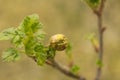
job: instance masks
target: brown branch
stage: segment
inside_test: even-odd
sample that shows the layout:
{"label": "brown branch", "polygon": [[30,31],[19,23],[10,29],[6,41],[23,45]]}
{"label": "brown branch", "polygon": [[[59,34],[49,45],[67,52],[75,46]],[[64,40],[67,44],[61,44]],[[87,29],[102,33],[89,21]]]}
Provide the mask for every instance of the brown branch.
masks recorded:
{"label": "brown branch", "polygon": [[73,74],[71,71],[68,71],[70,70],[62,66],[55,61],[53,59],[52,64],[46,63],[49,65],[55,68],[66,75],[70,77],[74,78],[78,80],[84,80],[86,79],[78,75]]}
{"label": "brown branch", "polygon": [[[102,13],[104,8],[105,2],[107,0],[101,0],[101,3],[99,9],[94,11],[94,12],[97,16],[98,21],[98,25],[99,39],[99,45],[100,45],[98,57],[100,62],[103,63],[103,22],[102,24],[103,19],[102,18],[103,14]],[[100,80],[102,69],[102,67],[100,66],[98,66],[96,75],[95,80]]]}
{"label": "brown branch", "polygon": [[[68,76],[77,80],[87,80],[85,78],[80,76],[81,75],[77,75],[73,74],[70,70],[69,72],[69,69],[66,68],[57,63],[55,60],[49,60],[45,62],[47,63],[46,64],[58,70],[62,73]],[[31,58],[36,62],[37,62],[36,57],[34,57],[28,56]]]}

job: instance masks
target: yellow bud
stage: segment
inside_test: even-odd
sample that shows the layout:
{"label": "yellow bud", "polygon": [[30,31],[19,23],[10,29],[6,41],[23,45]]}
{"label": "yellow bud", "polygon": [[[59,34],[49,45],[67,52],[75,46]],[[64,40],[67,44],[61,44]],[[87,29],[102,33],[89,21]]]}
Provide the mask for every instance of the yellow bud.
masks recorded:
{"label": "yellow bud", "polygon": [[91,43],[93,46],[94,49],[98,54],[99,50],[99,44],[98,40],[95,35],[95,33],[91,33],[88,37],[88,38],[91,42]]}
{"label": "yellow bud", "polygon": [[66,37],[62,34],[55,34],[57,35],[53,35],[50,39],[50,47],[51,47],[58,51],[63,51],[65,48],[66,50],[66,48],[68,45],[68,41]]}
{"label": "yellow bud", "polygon": [[99,44],[97,39],[93,38],[92,37],[91,42],[96,52],[99,52]]}

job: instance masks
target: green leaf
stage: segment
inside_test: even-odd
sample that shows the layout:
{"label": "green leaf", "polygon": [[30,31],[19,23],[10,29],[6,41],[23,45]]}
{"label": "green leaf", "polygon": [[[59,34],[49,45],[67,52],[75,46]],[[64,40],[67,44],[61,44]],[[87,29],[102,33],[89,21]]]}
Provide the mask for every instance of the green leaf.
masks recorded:
{"label": "green leaf", "polygon": [[1,32],[0,33],[0,40],[8,40],[13,38],[15,34],[15,28],[9,28],[7,29],[6,29]]}
{"label": "green leaf", "polygon": [[53,59],[55,55],[55,50],[53,48],[49,47],[45,47],[43,44],[39,43],[38,43],[34,48],[37,59],[38,66],[39,65],[43,65],[46,61],[48,59]]}
{"label": "green leaf", "polygon": [[22,32],[16,28],[17,29],[13,28],[9,28],[7,29],[6,29],[0,33],[0,40],[11,40],[12,43],[17,47],[21,46],[23,37],[24,37],[23,32]]}
{"label": "green leaf", "polygon": [[72,47],[70,43],[68,43],[68,45],[65,51],[67,56],[70,58],[72,57],[71,50],[72,52]]}
{"label": "green leaf", "polygon": [[38,31],[35,36],[37,39],[41,41],[42,40],[44,40],[45,36],[45,32],[41,30],[42,31]]}
{"label": "green leaf", "polygon": [[35,47],[34,48],[35,55],[37,59],[37,64],[39,65],[43,65],[46,61],[48,54],[47,53],[48,49],[41,43],[36,43]]}
{"label": "green leaf", "polygon": [[96,37],[95,33],[90,33],[92,34],[89,34],[87,38],[88,38],[88,41],[89,39],[94,49],[98,54],[99,51],[99,46],[100,48],[99,43],[99,42],[97,38]]}
{"label": "green leaf", "polygon": [[34,46],[35,55],[37,59],[37,64],[39,65],[43,65],[45,62],[47,58],[47,53],[43,44],[39,43],[37,44],[36,44],[35,48]]}
{"label": "green leaf", "polygon": [[30,56],[34,56],[35,55],[34,51],[34,47],[35,47],[37,41],[33,38],[35,37],[30,36],[26,36],[24,39],[24,43],[25,49],[26,54]]}
{"label": "green leaf", "polygon": [[80,69],[80,67],[76,65],[73,65],[70,70],[72,73],[77,74]]}
{"label": "green leaf", "polygon": [[9,48],[3,52],[2,58],[3,60],[8,62],[12,61],[16,61],[19,60],[20,57],[18,51],[16,49],[12,48]]}
{"label": "green leaf", "polygon": [[97,60],[96,64],[100,67],[103,67],[103,64],[101,60]]}
{"label": "green leaf", "polygon": [[25,36],[25,34],[26,33],[22,32],[23,31],[17,28],[15,32],[17,34],[12,38],[11,42],[18,48],[24,47],[23,46],[23,40]]}
{"label": "green leaf", "polygon": [[36,43],[35,48],[34,46],[34,51],[37,52],[41,52],[42,50],[42,53],[44,49],[44,45],[41,43]]}
{"label": "green leaf", "polygon": [[18,35],[15,35],[12,39],[11,41],[15,46],[20,48],[21,47],[23,46],[22,42],[23,38]]}
{"label": "green leaf", "polygon": [[50,47],[49,46],[48,53],[48,58],[50,59],[54,59],[56,50],[54,48]]}
{"label": "green leaf", "polygon": [[22,22],[19,27],[19,29],[25,33],[25,36],[23,40],[23,43],[25,47],[25,51],[27,55],[32,56],[34,56],[35,55],[34,48],[35,47],[37,42],[41,42],[39,40],[45,39],[44,38],[43,36],[42,25],[39,21],[39,16],[37,14],[33,14],[33,15],[26,16]]}
{"label": "green leaf", "polygon": [[102,0],[85,0],[88,5],[93,9],[99,8],[97,7],[100,5],[100,1]]}
{"label": "green leaf", "polygon": [[40,65],[42,65],[46,62],[47,58],[47,54],[45,52],[41,53],[43,52],[39,53],[36,53],[37,60],[37,64]]}
{"label": "green leaf", "polygon": [[21,28],[19,29],[22,29],[25,33],[27,35],[34,35],[32,34],[36,32],[43,27],[42,26],[42,25],[39,21],[39,16],[37,14],[33,14],[33,15],[26,16],[19,27]]}
{"label": "green leaf", "polygon": [[[16,47],[14,48],[19,48],[26,49],[24,50],[27,55],[29,56],[33,56],[37,58],[37,62],[39,65],[43,65],[41,64],[45,63],[46,60],[50,54],[48,54],[48,52],[49,48],[44,46],[41,41],[42,40],[44,39],[45,33],[42,29],[42,25],[39,21],[39,16],[37,14],[33,14],[33,15],[26,16],[19,26],[17,27],[19,28],[9,28],[5,30],[0,33],[0,40],[8,40],[10,39],[12,44]],[[18,59],[19,57],[18,52],[17,50],[13,48],[11,48],[7,49],[4,53],[5,55],[1,56],[3,57],[3,60],[8,61],[14,61]],[[51,53],[53,52],[51,51],[50,51]],[[53,55],[52,53],[51,55]]]}

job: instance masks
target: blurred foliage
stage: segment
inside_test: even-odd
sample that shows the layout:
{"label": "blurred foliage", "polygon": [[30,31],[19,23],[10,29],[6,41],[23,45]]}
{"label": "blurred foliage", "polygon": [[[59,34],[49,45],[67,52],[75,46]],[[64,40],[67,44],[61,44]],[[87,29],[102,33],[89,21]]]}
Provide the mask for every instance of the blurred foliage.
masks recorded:
{"label": "blurred foliage", "polygon": [[78,74],[78,72],[80,69],[80,67],[76,65],[74,65],[72,66],[70,71],[75,74]]}
{"label": "blurred foliage", "polygon": [[99,5],[101,0],[85,0],[89,6],[93,9],[99,8],[98,7]]}
{"label": "blurred foliage", "polygon": [[[14,44],[15,46],[11,48],[9,48],[5,51],[4,51],[2,56],[3,60],[8,62],[12,61],[16,61],[18,58],[21,51],[24,51],[25,54],[27,54],[27,56],[34,57],[36,58],[36,61],[38,65],[43,65],[48,58],[54,58],[55,54],[55,49],[48,49],[51,47],[47,46],[46,47],[42,44],[41,39],[42,41],[44,37],[39,37],[41,36],[45,35],[44,34],[42,30],[42,26],[40,22],[39,21],[39,16],[36,14],[31,14],[33,15],[26,16],[22,22],[18,27],[14,29],[15,28],[10,28],[3,30],[0,34],[1,34],[0,36],[0,40],[11,40],[13,46]],[[23,48],[23,50],[18,49],[20,48]],[[38,33],[39,30],[39,35]],[[51,56],[52,55],[54,56]]]}
{"label": "blurred foliage", "polygon": [[8,48],[7,50],[3,52],[2,58],[3,60],[8,62],[13,61],[15,61],[19,59],[20,57],[18,51],[14,48]]}
{"label": "blurred foliage", "polygon": [[[45,42],[48,42],[48,38],[52,35],[56,33],[62,33],[68,36],[68,37],[72,43],[73,46],[72,53],[75,63],[79,65],[81,69],[80,70],[80,74],[87,77],[89,80],[93,80],[96,69],[96,55],[90,42],[85,40],[84,37],[85,35],[90,33],[93,32],[97,33],[96,16],[94,16],[91,10],[83,1],[84,0],[0,0],[0,31],[1,31],[6,28],[11,27],[18,24],[24,17],[24,16],[35,13],[39,14],[40,18],[40,21],[45,25],[44,30],[47,32],[46,35],[49,36],[45,38]],[[120,30],[120,22],[119,24],[120,17],[119,12],[120,12],[119,8],[120,8],[119,2],[120,4],[120,0],[107,0],[106,5],[104,12],[104,22],[103,22],[107,28],[106,32],[104,34],[104,60],[102,80],[120,80],[120,75],[119,77],[120,71],[120,57],[119,59],[120,53],[120,48],[119,50],[120,44],[120,36],[119,38]],[[74,80],[72,79],[67,77],[52,68],[45,65],[45,67],[39,67],[30,59],[23,55],[21,57],[25,57],[19,61],[15,63],[4,63],[0,60],[0,79],[3,80],[14,80],[65,80]],[[61,53],[56,55],[56,60],[57,60],[62,64],[66,64],[67,66],[67,60],[65,55],[61,52],[59,52]],[[9,42],[5,41],[1,42],[0,43],[0,50],[1,52],[7,47],[11,46]]]}

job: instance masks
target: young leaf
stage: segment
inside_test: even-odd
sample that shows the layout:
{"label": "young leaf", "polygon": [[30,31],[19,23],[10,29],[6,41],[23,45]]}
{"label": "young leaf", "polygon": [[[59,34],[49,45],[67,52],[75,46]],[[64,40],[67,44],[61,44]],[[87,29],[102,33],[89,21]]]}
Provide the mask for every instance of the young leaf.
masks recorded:
{"label": "young leaf", "polygon": [[93,46],[94,50],[98,53],[99,51],[99,43],[97,39],[96,38],[94,33],[93,33],[89,35],[88,38]]}
{"label": "young leaf", "polygon": [[93,9],[99,8],[98,7],[99,5],[101,0],[85,0],[88,5]]}
{"label": "young leaf", "polygon": [[9,28],[7,29],[3,30],[5,31],[0,32],[0,40],[8,40],[13,38],[15,34],[15,28]]}
{"label": "young leaf", "polygon": [[17,47],[21,46],[23,37],[23,32],[22,32],[16,28],[17,29],[13,28],[10,28],[6,29],[0,33],[0,40],[11,40],[12,43]]}
{"label": "young leaf", "polygon": [[26,54],[30,56],[34,56],[35,52],[34,54],[34,47],[36,43],[36,39],[35,41],[34,37],[30,36],[26,36],[23,41],[24,41],[23,44],[24,42],[25,50]]}
{"label": "young leaf", "polygon": [[11,42],[17,47],[22,47],[23,45],[22,44],[22,40],[23,38],[18,35],[16,35],[12,38]]}
{"label": "young leaf", "polygon": [[[44,32],[42,30],[42,25],[39,21],[39,16],[37,14],[33,14],[33,15],[26,16],[22,22],[19,26],[19,27],[15,29],[16,28],[11,28],[7,29],[0,33],[0,40],[8,40],[10,39],[12,43],[12,45],[13,43],[15,47],[18,48],[24,47],[25,49],[25,53],[29,56],[35,56],[37,58],[37,62],[40,66],[41,65],[44,63],[45,63],[45,62],[48,57],[47,51],[43,44],[42,45],[40,41],[44,39]],[[2,55],[3,59],[3,60],[8,61],[13,61],[17,60],[19,56],[18,55],[18,51],[13,48],[10,48],[5,51],[3,57]]]}
{"label": "young leaf", "polygon": [[35,14],[27,16],[26,16],[22,22],[19,27],[20,30],[24,32],[25,36],[24,35],[23,43],[25,47],[25,51],[27,55],[31,56],[35,55],[34,48],[35,47],[37,42],[39,42],[38,39],[39,36],[40,38],[40,35],[43,40],[43,36],[42,38],[43,34],[41,33],[42,34],[38,34],[39,32],[38,31],[40,28],[41,32],[42,32],[42,28],[41,30],[42,26],[42,25],[39,21],[39,16]]}
{"label": "young leaf", "polygon": [[39,53],[36,53],[37,61],[38,66],[39,65],[43,65],[46,61],[47,57],[47,54],[45,52],[41,53],[43,52]]}
{"label": "young leaf", "polygon": [[54,59],[56,50],[54,48],[50,47],[49,47],[47,55],[48,59]]}
{"label": "young leaf", "polygon": [[48,57],[47,51],[48,51],[47,47],[46,47],[41,43],[36,43],[34,49],[35,54],[37,61],[38,66],[39,65],[43,65],[46,61],[46,60]]}
{"label": "young leaf", "polygon": [[37,57],[37,64],[39,65],[43,65],[45,62],[47,58],[47,53],[45,49],[44,45],[43,45],[40,43],[38,43],[34,48],[36,59]]}
{"label": "young leaf", "polygon": [[103,64],[101,60],[97,60],[96,64],[100,67],[103,67]]}
{"label": "young leaf", "polygon": [[77,74],[80,69],[80,67],[76,65],[73,65],[70,70],[72,73]]}
{"label": "young leaf", "polygon": [[8,62],[13,61],[15,61],[19,59],[20,58],[19,54],[17,50],[13,48],[8,48],[7,50],[3,52],[2,58],[3,60]]}
{"label": "young leaf", "polygon": [[39,16],[36,14],[32,14],[34,15],[26,16],[23,21],[19,27],[21,28],[19,29],[22,29],[26,35],[34,35],[32,34],[38,31],[38,30],[42,28],[42,25],[39,21]]}
{"label": "young leaf", "polygon": [[45,36],[45,32],[41,30],[41,31],[36,32],[35,36],[39,41],[44,40]]}
{"label": "young leaf", "polygon": [[72,47],[70,43],[68,43],[68,45],[65,51],[66,51],[66,54],[70,59],[72,55],[71,53]]}
{"label": "young leaf", "polygon": [[11,42],[18,48],[24,47],[23,46],[23,40],[25,36],[25,34],[26,33],[22,32],[23,31],[17,28],[15,32],[15,36],[12,38]]}
{"label": "young leaf", "polygon": [[42,50],[42,53],[44,49],[44,45],[41,43],[36,43],[35,48],[34,46],[34,51],[37,52],[41,52]]}

